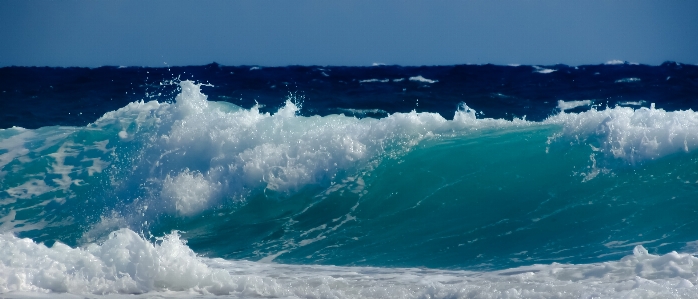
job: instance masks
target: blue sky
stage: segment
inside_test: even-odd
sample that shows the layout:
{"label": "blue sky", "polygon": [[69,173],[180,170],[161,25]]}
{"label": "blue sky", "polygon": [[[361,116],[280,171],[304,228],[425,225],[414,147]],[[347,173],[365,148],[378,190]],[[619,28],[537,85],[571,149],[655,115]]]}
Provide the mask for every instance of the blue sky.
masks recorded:
{"label": "blue sky", "polygon": [[120,0],[116,1],[34,0],[2,0],[0,12],[0,66],[89,66],[115,65],[138,66],[198,65],[216,62],[226,65],[369,65],[376,63],[411,65],[437,65],[475,63],[514,64],[599,64],[613,59],[656,65],[668,60],[694,64],[698,63],[698,1],[544,0],[406,1],[402,0],[366,1],[282,1],[278,0],[232,1]]}

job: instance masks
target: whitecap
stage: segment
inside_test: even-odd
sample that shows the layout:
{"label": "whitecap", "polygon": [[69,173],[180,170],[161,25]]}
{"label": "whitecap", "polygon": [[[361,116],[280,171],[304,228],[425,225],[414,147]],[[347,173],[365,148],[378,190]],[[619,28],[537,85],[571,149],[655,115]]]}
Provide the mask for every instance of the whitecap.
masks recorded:
{"label": "whitecap", "polygon": [[410,77],[409,80],[411,81],[427,83],[431,84],[436,83],[439,81],[437,80],[433,80],[422,77],[424,76],[419,75],[419,76]]}
{"label": "whitecap", "polygon": [[592,104],[592,100],[584,100],[566,101],[560,100],[559,99],[557,108],[561,110],[562,111],[570,110],[575,108],[584,106],[588,106]]}
{"label": "whitecap", "polygon": [[639,82],[642,80],[638,78],[622,78],[624,79],[619,79],[614,82],[617,83],[626,83]]}

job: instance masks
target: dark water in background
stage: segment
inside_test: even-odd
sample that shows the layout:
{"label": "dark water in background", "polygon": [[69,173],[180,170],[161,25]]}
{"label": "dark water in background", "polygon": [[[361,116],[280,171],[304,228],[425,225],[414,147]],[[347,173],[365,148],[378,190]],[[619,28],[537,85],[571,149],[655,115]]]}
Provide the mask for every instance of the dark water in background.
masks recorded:
{"label": "dark water in background", "polygon": [[[131,102],[141,100],[171,101],[176,93],[176,86],[162,87],[159,83],[178,78],[213,84],[216,88],[206,88],[210,100],[229,102],[249,109],[257,102],[265,106],[262,111],[272,112],[282,106],[289,93],[302,97],[303,107],[301,115],[324,115],[342,113],[348,115],[382,117],[387,113],[408,112],[415,109],[419,112],[435,112],[450,120],[459,102],[464,102],[491,118],[508,119],[525,116],[530,120],[539,121],[557,112],[557,101],[590,100],[602,107],[628,102],[640,102],[647,108],[651,102],[659,103],[664,110],[698,109],[698,70],[696,66],[668,62],[658,66],[621,64],[611,65],[592,65],[575,67],[563,65],[547,66],[556,72],[540,73],[532,66],[467,65],[410,67],[392,66],[357,67],[313,67],[301,66],[256,68],[248,66],[235,67],[216,65],[158,68],[127,67],[73,68],[42,68],[10,67],[0,68],[0,129],[16,126],[32,129],[52,125],[84,126],[105,113],[122,107]],[[434,85],[408,79],[417,76],[440,81]],[[640,81],[621,84],[615,81],[637,77]],[[383,110],[353,113],[344,109]],[[373,79],[380,80],[390,79],[388,83],[360,81]]]}

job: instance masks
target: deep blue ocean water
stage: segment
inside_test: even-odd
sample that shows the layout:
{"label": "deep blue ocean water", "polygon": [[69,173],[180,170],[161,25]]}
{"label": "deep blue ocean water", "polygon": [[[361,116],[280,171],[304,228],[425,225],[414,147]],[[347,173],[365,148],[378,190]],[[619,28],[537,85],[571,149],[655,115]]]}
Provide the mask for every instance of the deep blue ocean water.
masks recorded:
{"label": "deep blue ocean water", "polygon": [[271,67],[206,65],[185,67],[0,68],[0,294],[19,297],[66,295],[211,296],[305,298],[485,298],[698,297],[698,233],[698,66],[669,62],[656,66],[611,62],[603,65],[503,66],[498,65],[331,67],[307,66]]}

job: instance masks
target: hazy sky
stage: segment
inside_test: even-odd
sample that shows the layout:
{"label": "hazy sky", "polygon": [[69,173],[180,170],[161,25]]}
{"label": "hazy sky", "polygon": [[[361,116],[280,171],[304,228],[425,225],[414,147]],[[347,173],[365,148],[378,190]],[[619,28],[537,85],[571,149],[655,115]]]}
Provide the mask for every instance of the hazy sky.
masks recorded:
{"label": "hazy sky", "polygon": [[139,66],[198,65],[216,62],[226,65],[369,65],[376,63],[411,65],[434,65],[471,63],[518,64],[596,64],[616,59],[656,65],[667,60],[698,64],[698,1],[548,0],[405,1],[401,0],[342,1],[274,0],[238,1],[114,0],[72,1],[0,0],[0,66],[89,66],[116,65]]}

